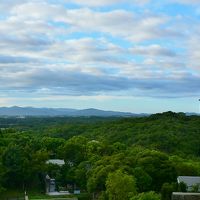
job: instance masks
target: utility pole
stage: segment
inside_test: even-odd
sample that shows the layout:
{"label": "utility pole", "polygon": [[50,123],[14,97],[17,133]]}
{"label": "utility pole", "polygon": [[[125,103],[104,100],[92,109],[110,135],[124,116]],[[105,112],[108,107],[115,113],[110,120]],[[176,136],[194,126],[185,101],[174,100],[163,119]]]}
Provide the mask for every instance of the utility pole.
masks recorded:
{"label": "utility pole", "polygon": [[198,99],[199,105],[198,104],[199,110],[198,115],[200,115],[200,99]]}

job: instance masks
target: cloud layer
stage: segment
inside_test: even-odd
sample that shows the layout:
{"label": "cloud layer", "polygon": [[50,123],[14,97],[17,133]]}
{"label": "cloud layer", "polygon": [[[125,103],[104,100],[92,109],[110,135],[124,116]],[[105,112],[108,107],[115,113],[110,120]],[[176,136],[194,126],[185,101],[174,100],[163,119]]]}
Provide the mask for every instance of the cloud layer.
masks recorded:
{"label": "cloud layer", "polygon": [[[0,83],[0,95],[8,96],[12,93],[16,95],[24,94],[47,95],[66,95],[87,96],[111,94],[117,96],[126,95],[152,97],[181,97],[198,96],[200,92],[200,28],[198,9],[199,1],[183,1],[173,0],[165,2],[157,7],[152,5],[150,0],[137,1],[121,0],[102,1],[84,0],[61,0],[57,1],[21,0],[7,0],[1,2],[0,9]],[[165,10],[166,5],[170,8],[178,4],[179,8],[175,14]],[[183,4],[194,10],[194,14],[188,13],[182,14]]]}

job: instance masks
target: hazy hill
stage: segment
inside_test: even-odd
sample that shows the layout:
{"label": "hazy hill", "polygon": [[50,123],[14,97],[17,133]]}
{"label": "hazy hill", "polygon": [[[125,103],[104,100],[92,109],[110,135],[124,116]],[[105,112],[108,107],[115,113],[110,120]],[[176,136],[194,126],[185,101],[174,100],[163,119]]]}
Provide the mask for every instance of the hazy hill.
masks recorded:
{"label": "hazy hill", "polygon": [[114,116],[143,116],[146,114],[135,114],[127,112],[123,112],[107,111],[90,108],[91,109],[85,109],[81,110],[64,108],[43,108],[23,107],[19,107],[15,106],[13,107],[0,107],[0,116],[75,116],[86,116],[84,117],[91,116],[109,117]]}

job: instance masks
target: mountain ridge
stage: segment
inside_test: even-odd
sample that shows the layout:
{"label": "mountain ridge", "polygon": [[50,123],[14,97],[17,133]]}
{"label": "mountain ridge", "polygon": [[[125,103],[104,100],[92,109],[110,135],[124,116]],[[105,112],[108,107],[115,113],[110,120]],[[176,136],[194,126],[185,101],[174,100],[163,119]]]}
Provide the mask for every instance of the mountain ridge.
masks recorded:
{"label": "mountain ridge", "polygon": [[70,116],[74,117],[85,116],[83,117],[91,116],[108,117],[117,116],[121,117],[138,116],[144,116],[149,115],[144,113],[138,114],[137,114],[129,112],[109,111],[92,108],[82,109],[61,108],[43,108],[29,107],[25,107],[13,106],[11,107],[0,107],[0,116]]}

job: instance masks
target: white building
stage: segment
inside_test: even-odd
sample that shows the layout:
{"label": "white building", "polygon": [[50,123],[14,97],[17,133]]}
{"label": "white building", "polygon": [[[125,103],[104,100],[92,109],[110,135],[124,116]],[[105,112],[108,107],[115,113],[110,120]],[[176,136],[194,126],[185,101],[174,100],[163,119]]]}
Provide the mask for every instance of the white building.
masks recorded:
{"label": "white building", "polygon": [[51,159],[47,161],[46,160],[46,164],[52,164],[62,166],[66,163],[65,162],[64,160],[56,159]]}

